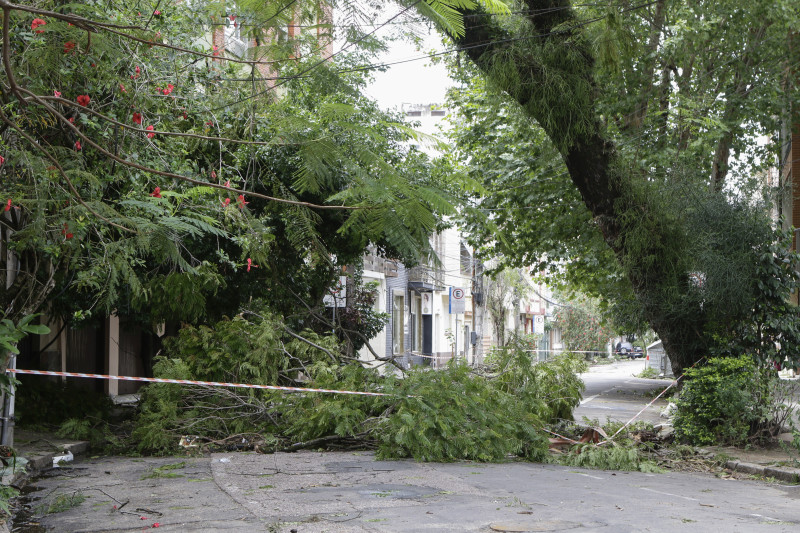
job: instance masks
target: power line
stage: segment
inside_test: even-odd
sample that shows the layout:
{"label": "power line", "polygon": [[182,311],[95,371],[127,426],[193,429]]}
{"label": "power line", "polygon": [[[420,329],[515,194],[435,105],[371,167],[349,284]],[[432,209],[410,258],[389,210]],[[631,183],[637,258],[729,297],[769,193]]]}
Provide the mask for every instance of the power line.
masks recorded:
{"label": "power line", "polygon": [[[333,72],[342,73],[356,72],[370,70],[377,68],[435,57],[461,51],[466,50],[547,37],[549,36],[567,34],[573,30],[607,18],[608,14],[589,19],[569,27],[545,33],[492,41],[466,46],[455,47],[444,51],[412,59],[376,65],[369,65],[349,69],[333,70]],[[220,107],[214,108],[210,112],[234,106],[257,97],[261,96],[294,79],[298,79],[342,52],[373,34],[393,20],[418,4],[422,0],[418,0],[383,23],[371,32],[352,42],[328,57],[316,62],[308,68],[295,75],[260,78],[255,78],[264,81],[282,80],[281,83]],[[655,4],[655,0],[623,10],[623,12],[627,12],[645,8]],[[246,81],[252,81],[249,77]]]}

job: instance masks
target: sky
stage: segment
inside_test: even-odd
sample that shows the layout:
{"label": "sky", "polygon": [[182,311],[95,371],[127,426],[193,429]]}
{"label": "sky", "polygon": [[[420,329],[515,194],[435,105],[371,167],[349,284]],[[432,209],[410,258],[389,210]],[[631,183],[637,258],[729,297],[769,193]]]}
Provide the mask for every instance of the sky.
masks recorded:
{"label": "sky", "polygon": [[[374,81],[367,89],[367,94],[377,100],[382,109],[399,108],[403,103],[420,104],[443,103],[446,91],[452,84],[443,64],[432,64],[430,60],[426,59],[393,65],[385,72],[376,72]],[[444,46],[436,33],[427,35],[421,50],[417,50],[413,44],[406,42],[390,42],[390,50],[379,58],[380,62],[392,62],[421,57],[432,50],[443,50]]]}
{"label": "sky", "polygon": [[[385,72],[373,71],[374,80],[366,90],[367,95],[375,99],[383,110],[399,108],[404,104],[440,104],[444,102],[446,90],[452,83],[447,74],[446,69],[443,64],[434,64],[424,56],[433,51],[441,51],[446,49],[437,33],[412,9],[389,2],[378,4],[365,0],[361,0],[363,10],[358,18],[341,11],[335,11],[336,15],[342,18],[336,23],[343,26],[354,22],[363,25],[364,30],[373,33],[375,37],[387,39],[389,50],[370,62],[377,64],[407,61],[389,67]],[[423,40],[418,49],[414,44],[398,38],[403,32],[412,32]],[[333,49],[339,49],[346,45],[342,42],[337,42]]]}

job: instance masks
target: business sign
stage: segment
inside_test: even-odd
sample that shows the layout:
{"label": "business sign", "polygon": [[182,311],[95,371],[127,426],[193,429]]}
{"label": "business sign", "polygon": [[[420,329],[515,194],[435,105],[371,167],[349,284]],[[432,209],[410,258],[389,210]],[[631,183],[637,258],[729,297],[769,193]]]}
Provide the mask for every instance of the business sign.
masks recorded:
{"label": "business sign", "polygon": [[544,316],[540,315],[536,315],[533,320],[534,324],[534,333],[539,334],[543,334],[544,332]]}
{"label": "business sign", "polygon": [[465,313],[465,293],[464,289],[456,287],[450,287],[449,292],[449,314],[461,314]]}
{"label": "business sign", "polygon": [[421,299],[422,315],[432,315],[432,293],[426,292],[421,294]]}

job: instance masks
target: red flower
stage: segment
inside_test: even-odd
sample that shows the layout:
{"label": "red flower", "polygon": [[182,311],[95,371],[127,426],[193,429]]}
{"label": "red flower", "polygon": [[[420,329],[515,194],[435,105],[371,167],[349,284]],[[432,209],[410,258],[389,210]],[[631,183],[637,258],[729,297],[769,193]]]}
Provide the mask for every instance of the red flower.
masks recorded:
{"label": "red flower", "polygon": [[159,522],[155,522],[152,524],[152,528],[156,528],[160,527],[160,523]]}
{"label": "red flower", "polygon": [[230,203],[230,198],[225,198],[225,199],[222,203],[222,207],[227,207]]}
{"label": "red flower", "polygon": [[54,96],[57,97],[61,97],[61,95],[62,93],[57,90],[54,90]]}
{"label": "red flower", "polygon": [[11,209],[12,205],[12,200],[13,199],[9,198],[4,209],[4,211],[8,211]]}
{"label": "red flower", "polygon": [[75,150],[80,151],[81,151],[82,147],[80,141],[81,140],[76,140],[75,143]]}
{"label": "red flower", "polygon": [[168,84],[167,88],[163,90],[163,94],[166,95],[170,95],[174,88],[174,85],[172,84]]}
{"label": "red flower", "polygon": [[142,123],[142,117],[140,113],[134,111],[132,119],[135,124],[141,125]]}
{"label": "red flower", "polygon": [[154,16],[158,16],[162,14],[161,13],[160,10],[155,10],[153,13]]}
{"label": "red flower", "polygon": [[45,20],[38,18],[32,20],[31,27],[31,29],[35,31],[35,33],[39,34],[44,33],[44,30],[40,30],[36,28],[48,24]]}
{"label": "red flower", "polygon": [[91,63],[91,67],[95,68],[96,66],[96,64],[95,63]]}
{"label": "red flower", "polygon": [[64,223],[62,231],[62,235],[64,235],[66,239],[70,239],[74,237],[73,233],[69,232],[68,224]]}
{"label": "red flower", "polygon": [[4,164],[5,160],[6,159],[2,156],[0,156],[0,165]]}
{"label": "red flower", "polygon": [[239,195],[238,198],[239,205],[237,206],[241,209],[245,207],[245,205],[249,204],[249,202],[246,202],[244,199],[244,195]]}
{"label": "red flower", "polygon": [[226,181],[224,186],[228,188],[230,187],[230,180]]}
{"label": "red flower", "polygon": [[236,15],[230,15],[229,17],[230,21],[234,21],[236,19]]}
{"label": "red flower", "polygon": [[258,268],[258,265],[252,264],[252,262],[251,258],[248,258],[247,261],[247,271],[249,272],[251,268]]}
{"label": "red flower", "polygon": [[71,124],[74,124],[75,120],[75,117],[69,117],[68,120]]}
{"label": "red flower", "polygon": [[131,79],[139,78],[141,70],[139,66],[136,66],[135,69],[135,75],[130,75]]}
{"label": "red flower", "polygon": [[77,103],[80,105],[85,107],[89,105],[90,101],[90,97],[87,95],[79,95],[77,98]]}
{"label": "red flower", "polygon": [[151,197],[158,198],[162,198],[161,194],[161,190],[159,186],[156,186],[154,190],[150,195]]}
{"label": "red flower", "polygon": [[72,41],[69,41],[64,44],[63,51],[64,49],[64,54],[66,54],[74,52],[74,49],[76,45],[76,43]]}
{"label": "red flower", "polygon": [[121,82],[119,85],[121,92],[127,92],[123,84]]}
{"label": "red flower", "polygon": [[215,44],[212,48],[213,50],[213,56],[218,56],[219,54],[218,48]]}
{"label": "red flower", "polygon": [[151,132],[154,130],[154,126],[150,125],[149,125],[145,128],[148,132],[149,131],[152,133],[148,133],[147,136],[149,138],[153,138],[155,134]]}
{"label": "red flower", "polygon": [[217,176],[216,172],[212,170],[211,175],[212,178],[216,178]]}
{"label": "red flower", "polygon": [[208,126],[212,126],[214,125],[213,121],[208,121],[204,124]]}
{"label": "red flower", "polygon": [[140,516],[140,520],[147,520],[147,517],[143,516]]}

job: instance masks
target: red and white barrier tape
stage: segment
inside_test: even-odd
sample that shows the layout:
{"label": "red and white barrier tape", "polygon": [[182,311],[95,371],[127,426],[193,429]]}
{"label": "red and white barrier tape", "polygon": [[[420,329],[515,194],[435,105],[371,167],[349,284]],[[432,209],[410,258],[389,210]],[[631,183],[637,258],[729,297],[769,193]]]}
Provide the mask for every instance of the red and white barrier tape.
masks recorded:
{"label": "red and white barrier tape", "polygon": [[370,396],[390,396],[384,393],[352,391],[278,386],[205,381],[183,380],[160,378],[155,378],[124,376],[117,376],[96,374],[65,372],[30,370],[16,369],[9,369],[6,371],[18,374],[43,375],[48,376],[73,377],[128,381],[197,385],[222,387],[243,388],[275,390],[290,392],[313,392]]}

